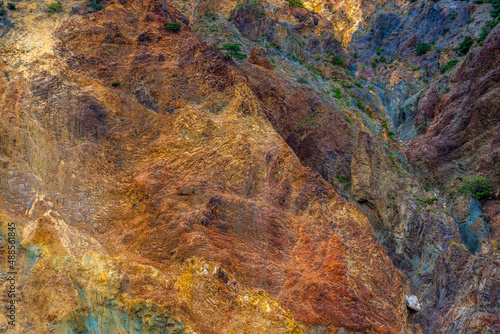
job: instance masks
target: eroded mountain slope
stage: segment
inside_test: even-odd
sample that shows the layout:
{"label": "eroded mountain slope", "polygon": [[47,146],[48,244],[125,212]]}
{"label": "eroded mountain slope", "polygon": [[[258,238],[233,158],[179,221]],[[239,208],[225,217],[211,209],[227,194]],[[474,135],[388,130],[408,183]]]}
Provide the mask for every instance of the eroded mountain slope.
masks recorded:
{"label": "eroded mountain slope", "polygon": [[[290,6],[285,1],[215,2],[172,1],[184,14],[159,2],[114,2],[98,13],[88,13],[83,4],[54,18],[22,2],[10,16],[36,22],[23,34],[21,23],[6,26],[11,37],[5,44],[0,83],[2,110],[2,172],[0,182],[5,223],[18,221],[22,295],[18,330],[22,332],[214,332],[354,332],[494,333],[499,329],[498,165],[497,161],[498,25],[464,57],[455,49],[467,33],[478,39],[490,16],[490,5],[465,2],[304,2],[305,8]],[[484,202],[456,193],[465,177],[485,175],[496,192]],[[406,309],[405,294],[416,294],[424,307],[416,314]],[[429,42],[430,51],[418,56],[415,51],[420,42]],[[444,73],[436,73],[455,56],[458,60]],[[165,30],[165,24],[180,23],[180,31]],[[48,308],[40,301],[53,300]]]}
{"label": "eroded mountain slope", "polygon": [[404,279],[389,259],[365,216],[353,205],[344,200],[318,175],[301,165],[294,153],[274,130],[244,77],[225,61],[221,53],[190,33],[183,15],[167,5],[168,19],[182,24],[179,33],[164,30],[165,18],[160,2],[132,1],[112,4],[96,14],[72,17],[55,32],[54,53],[17,68],[6,62],[9,78],[2,78],[2,176],[1,181],[4,233],[7,222],[17,222],[20,299],[16,331],[21,333],[70,332],[198,332],[205,333],[238,332],[268,333],[329,331],[400,332],[408,326],[405,294],[410,293]]}
{"label": "eroded mountain slope", "polygon": [[[490,275],[491,285],[481,285],[472,271],[477,264],[483,272],[495,273],[498,269],[498,198],[495,192],[483,203],[459,194],[465,178],[484,176],[492,189],[498,189],[495,159],[495,138],[498,82],[494,79],[498,67],[495,22],[490,5],[467,2],[441,1],[380,4],[354,35],[347,55],[333,36],[338,36],[337,28],[325,9],[326,3],[315,12],[287,5],[246,2],[231,9],[229,4],[222,10],[209,2],[201,2],[194,13],[189,12],[194,31],[202,38],[223,49],[227,43],[241,43],[241,52],[249,54],[249,61],[235,60],[264,106],[265,113],[277,131],[287,142],[303,163],[316,171],[346,197],[358,203],[373,225],[379,239],[397,266],[411,279],[413,288],[424,303],[424,311],[413,317],[429,332],[467,332],[496,330],[499,324],[497,299],[499,282]],[[444,269],[454,261],[455,253],[464,251],[465,270],[451,271]],[[473,43],[466,56],[458,49],[463,40],[472,36]],[[439,125],[442,110],[450,110],[439,126],[440,138],[433,137],[433,122]],[[472,66],[476,69],[466,77],[453,78],[457,72]],[[460,279],[470,282],[463,290],[450,283]],[[468,104],[461,103],[463,94],[470,97]],[[396,139],[413,140],[409,146]],[[475,301],[464,309],[464,300]],[[447,152],[435,154],[435,146]],[[416,52],[421,43],[426,51]],[[444,294],[451,299],[443,304]],[[489,296],[480,302],[479,295]],[[427,136],[417,139],[428,129]]]}

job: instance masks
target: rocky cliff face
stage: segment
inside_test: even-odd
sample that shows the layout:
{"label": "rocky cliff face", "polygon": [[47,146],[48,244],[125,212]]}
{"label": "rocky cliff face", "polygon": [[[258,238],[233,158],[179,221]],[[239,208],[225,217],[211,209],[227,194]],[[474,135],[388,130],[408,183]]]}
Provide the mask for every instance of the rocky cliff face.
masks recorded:
{"label": "rocky cliff face", "polygon": [[[0,85],[1,220],[3,245],[9,246],[9,232],[15,235],[18,298],[15,333],[494,333],[500,330],[500,234],[498,126],[500,28],[491,23],[491,5],[466,2],[305,1],[219,2],[172,1],[130,0],[104,3],[104,8],[93,14],[83,3],[50,16],[21,2],[4,27]],[[484,176],[493,192],[479,200],[461,190],[463,179]],[[457,48],[467,34],[479,38],[491,29],[480,45],[477,41],[463,57]],[[408,308],[406,298],[416,294],[422,309]],[[8,262],[3,261],[2,285],[9,289]],[[430,46],[423,54],[414,51],[423,42]],[[3,328],[9,326],[6,314],[0,315]]]}

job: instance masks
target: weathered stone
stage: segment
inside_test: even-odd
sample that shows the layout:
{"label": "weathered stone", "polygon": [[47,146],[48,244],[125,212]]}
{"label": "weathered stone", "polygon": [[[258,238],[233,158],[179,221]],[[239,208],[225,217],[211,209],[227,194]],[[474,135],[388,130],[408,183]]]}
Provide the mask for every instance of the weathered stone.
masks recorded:
{"label": "weathered stone", "polygon": [[422,307],[417,297],[418,296],[412,295],[408,296],[407,294],[405,297],[406,299],[408,309],[409,308],[417,312],[421,310]]}

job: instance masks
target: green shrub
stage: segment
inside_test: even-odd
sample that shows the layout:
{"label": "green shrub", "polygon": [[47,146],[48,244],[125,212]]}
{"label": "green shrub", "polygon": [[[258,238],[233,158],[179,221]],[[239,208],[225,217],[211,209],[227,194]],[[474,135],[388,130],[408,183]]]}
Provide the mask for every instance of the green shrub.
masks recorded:
{"label": "green shrub", "polygon": [[6,14],[7,12],[8,11],[4,8],[0,8],[0,16],[2,16]]}
{"label": "green shrub", "polygon": [[[103,9],[105,7],[103,6],[98,3],[102,0],[96,0],[94,1],[90,0],[90,5],[94,12],[97,12]],[[89,13],[91,12],[90,10]]]}
{"label": "green shrub", "polygon": [[385,56],[381,56],[379,60],[381,62],[386,62],[386,60],[387,60]]}
{"label": "green shrub", "polygon": [[491,16],[496,19],[500,19],[500,0],[490,0],[489,2],[492,4],[493,8],[491,12],[490,13]]}
{"label": "green shrub", "polygon": [[281,51],[281,45],[277,43],[273,42],[270,42],[270,46],[278,50],[279,51]]}
{"label": "green shrub", "polygon": [[473,197],[477,199],[482,202],[489,198],[492,194],[492,190],[488,184],[487,180],[485,178],[475,176],[471,180],[465,179],[463,181],[463,186],[459,189],[459,193]]}
{"label": "green shrub", "polygon": [[482,45],[485,40],[493,28],[498,24],[499,20],[491,20],[487,22],[486,22],[485,26],[482,27],[482,31],[477,41],[479,45]]}
{"label": "green shrub", "polygon": [[464,55],[468,53],[474,42],[473,38],[470,36],[466,36],[462,42],[459,45],[457,49],[459,53],[459,54]]}
{"label": "green shrub", "polygon": [[342,97],[340,88],[336,88],[332,91],[334,91],[334,93],[333,97],[337,99],[341,99]]}
{"label": "green shrub", "polygon": [[308,82],[308,80],[307,79],[303,77],[299,77],[298,82],[302,84],[307,84]]}
{"label": "green shrub", "polygon": [[243,59],[247,58],[247,55],[242,53],[241,52],[241,44],[237,43],[235,44],[226,44],[219,48],[219,50],[222,50],[227,51],[226,55],[224,56],[229,55],[227,56],[232,57],[238,59]]}
{"label": "green shrub", "polygon": [[13,3],[7,3],[7,8],[13,10],[17,9],[16,8],[16,5]]}
{"label": "green shrub", "polygon": [[53,2],[48,5],[47,8],[48,13],[52,14],[55,13],[61,13],[62,11],[62,6],[61,2],[57,1],[59,2]]}
{"label": "green shrub", "polygon": [[300,0],[287,0],[287,1],[289,5],[289,6],[297,8],[305,8],[305,7]]}
{"label": "green shrub", "polygon": [[336,65],[343,65],[344,63],[344,59],[340,57],[332,57],[332,63]]}
{"label": "green shrub", "polygon": [[492,8],[493,7],[490,13],[491,17],[498,19],[500,19],[500,0],[475,0],[474,2],[479,4],[488,3],[492,4]]}
{"label": "green shrub", "polygon": [[417,56],[422,56],[426,54],[431,48],[431,45],[423,42],[421,42],[416,48],[416,52]]}
{"label": "green shrub", "polygon": [[482,26],[482,31],[477,41],[479,45],[482,45],[485,40],[491,31],[491,29],[488,29],[485,25],[483,28]]}
{"label": "green shrub", "polygon": [[388,134],[391,140],[394,140],[394,137],[395,133],[391,131],[388,131]]}
{"label": "green shrub", "polygon": [[363,87],[362,86],[360,82],[355,82],[355,85],[359,88]]}
{"label": "green shrub", "polygon": [[217,19],[216,13],[212,11],[206,11],[204,12],[204,16],[205,16],[211,20],[214,21]]}
{"label": "green shrub", "polygon": [[347,183],[349,180],[349,178],[345,176],[339,175],[335,176],[335,177],[339,182],[345,184],[343,183]]}
{"label": "green shrub", "polygon": [[168,31],[175,32],[179,31],[181,28],[181,24],[179,23],[166,23],[165,25],[165,29]]}
{"label": "green shrub", "polygon": [[376,54],[379,55],[381,54],[381,52],[385,51],[385,48],[377,48],[376,50]]}
{"label": "green shrub", "polygon": [[425,199],[421,199],[417,197],[416,199],[421,202],[424,206],[431,205],[435,204],[433,203],[439,200],[438,199],[437,197],[433,197]]}
{"label": "green shrub", "polygon": [[458,14],[458,12],[453,12],[455,13],[450,14],[450,19],[455,20]]}
{"label": "green shrub", "polygon": [[110,84],[114,87],[116,87],[120,85],[120,82],[116,81],[114,82],[113,82]]}
{"label": "green shrub", "polygon": [[309,66],[306,66],[307,70],[311,72],[312,74],[317,76],[321,76],[321,74],[318,70],[318,69],[311,65],[307,65]]}
{"label": "green shrub", "polygon": [[441,69],[441,74],[443,74],[455,66],[459,61],[458,59],[453,59],[446,63]]}
{"label": "green shrub", "polygon": [[294,37],[294,39],[301,48],[303,46],[303,44],[298,38],[294,36],[293,39]]}

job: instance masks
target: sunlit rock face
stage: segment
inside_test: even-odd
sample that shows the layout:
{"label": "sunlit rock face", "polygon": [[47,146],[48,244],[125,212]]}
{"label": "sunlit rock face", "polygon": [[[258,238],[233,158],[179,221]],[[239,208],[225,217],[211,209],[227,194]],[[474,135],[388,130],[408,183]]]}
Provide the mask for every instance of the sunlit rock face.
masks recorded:
{"label": "sunlit rock face", "polygon": [[[491,5],[465,2],[323,1],[171,1],[129,0],[102,2],[103,10],[75,2],[64,4],[62,14],[48,14],[45,8],[21,2],[2,19],[0,94],[0,230],[2,246],[16,245],[17,316],[14,331],[22,333],[496,333],[499,328],[500,175],[498,169],[499,25],[481,43],[477,40],[491,20]],[[491,191],[482,199],[463,189],[464,179],[484,177]],[[2,288],[10,289],[8,262],[0,263]],[[467,34],[476,39],[465,56],[457,48]],[[420,56],[415,49],[424,41],[430,48]],[[1,327],[9,326],[8,312],[0,314]]]}
{"label": "sunlit rock face", "polygon": [[[359,29],[364,27],[371,17],[373,13],[385,5],[387,1],[382,0],[376,1],[366,1],[355,1],[303,1],[304,4],[307,9],[317,12],[327,19],[333,24],[333,28],[335,32],[335,36],[341,41],[344,47],[348,47],[350,44],[352,39],[352,35]],[[396,1],[397,4],[401,2]]]}
{"label": "sunlit rock face", "polygon": [[[367,23],[375,11],[376,11],[386,4],[386,0],[370,1],[331,1],[317,0],[315,1],[302,1],[302,7],[296,7],[292,6],[292,12],[311,12],[321,16],[322,19],[328,21],[328,26],[324,29],[333,33],[346,49],[350,44],[353,34]],[[253,4],[261,4],[266,8],[267,14],[280,21],[297,22],[296,15],[288,13],[289,3],[284,0],[244,1],[240,3],[233,1],[223,1],[219,2],[203,1],[182,1],[174,0],[172,3],[185,14],[189,16],[192,21],[196,21],[207,12],[212,12],[219,13],[225,16],[229,16],[232,11],[239,6],[246,3]],[[404,6],[406,2],[397,1],[391,6]]]}
{"label": "sunlit rock face", "polygon": [[407,326],[407,313],[404,297],[409,288],[377,240],[369,222],[360,210],[337,194],[319,175],[304,166],[268,121],[261,104],[242,74],[215,49],[192,34],[183,15],[167,5],[168,18],[181,22],[180,32],[166,31],[160,3],[131,1],[124,4],[116,3],[94,15],[73,16],[56,29],[52,55],[24,65],[23,71],[9,68],[9,80],[2,78],[2,150],[4,165],[2,180],[4,232],[10,222],[17,222],[18,268],[23,297],[19,302],[17,328],[18,332],[74,332],[137,333],[306,332],[347,330],[351,331],[400,332]]}

